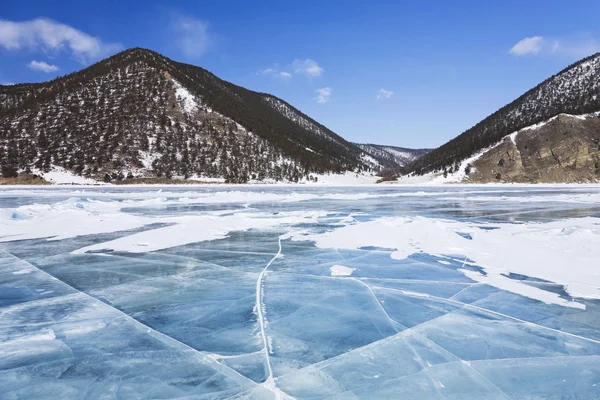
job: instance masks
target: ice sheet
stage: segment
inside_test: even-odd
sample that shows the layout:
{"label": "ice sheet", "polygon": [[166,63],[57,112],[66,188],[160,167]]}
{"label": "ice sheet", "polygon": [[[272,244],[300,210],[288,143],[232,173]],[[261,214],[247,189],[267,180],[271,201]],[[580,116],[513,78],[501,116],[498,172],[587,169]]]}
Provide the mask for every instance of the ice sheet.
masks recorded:
{"label": "ice sheet", "polygon": [[485,186],[320,188],[312,187],[98,187],[9,188],[0,192],[0,398],[199,398],[206,399],[411,398],[500,399],[535,398],[600,399],[600,301],[596,297],[600,188],[591,186]]}

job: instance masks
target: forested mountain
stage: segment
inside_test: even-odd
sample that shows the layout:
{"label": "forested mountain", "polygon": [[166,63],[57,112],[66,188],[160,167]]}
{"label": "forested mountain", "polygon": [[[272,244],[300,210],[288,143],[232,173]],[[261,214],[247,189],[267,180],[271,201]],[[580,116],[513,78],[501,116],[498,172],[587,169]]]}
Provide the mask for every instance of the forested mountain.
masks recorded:
{"label": "forested mountain", "polygon": [[196,66],[176,62],[150,50],[137,48],[127,50],[80,71],[45,83],[0,86],[0,163],[5,171],[48,171],[55,167],[65,168],[77,174],[95,178],[120,179],[127,176],[186,177],[219,177],[231,182],[266,179],[296,181],[304,179],[314,173],[353,171],[357,172],[378,170],[382,166],[358,147],[342,138],[282,100],[267,94],[255,92],[222,80],[206,70]]}
{"label": "forested mountain", "polygon": [[600,110],[600,52],[571,65],[527,92],[511,103],[503,107],[460,135],[438,148],[430,152],[410,165],[408,169],[416,174],[446,170],[453,171],[457,168],[461,160],[466,159],[475,153],[498,142],[504,137],[512,133],[547,120],[561,113],[580,115]]}

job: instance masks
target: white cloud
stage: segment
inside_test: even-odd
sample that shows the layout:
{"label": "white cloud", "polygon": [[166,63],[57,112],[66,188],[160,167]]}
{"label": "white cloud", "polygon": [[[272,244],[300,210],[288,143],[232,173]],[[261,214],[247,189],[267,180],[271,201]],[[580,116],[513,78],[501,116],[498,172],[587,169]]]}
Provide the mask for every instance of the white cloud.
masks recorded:
{"label": "white cloud", "polygon": [[377,96],[377,99],[390,99],[394,94],[394,92],[390,90],[388,90],[381,88]]}
{"label": "white cloud", "polygon": [[292,68],[294,73],[298,74],[302,74],[310,77],[314,77],[321,76],[324,70],[317,62],[308,58],[303,60],[299,59],[294,60],[292,64]]}
{"label": "white cloud", "polygon": [[267,68],[260,71],[259,70],[259,74],[271,76],[278,79],[283,80],[288,80],[292,78],[292,74],[286,71],[281,71],[276,67],[270,67],[272,68]]}
{"label": "white cloud", "polygon": [[98,38],[87,34],[70,26],[45,18],[37,18],[29,21],[17,22],[5,20],[0,20],[0,45],[8,50],[32,50],[48,52],[68,51],[78,59],[83,62],[104,57],[121,49],[121,44],[115,43],[104,43]]}
{"label": "white cloud", "polygon": [[208,51],[212,44],[212,36],[209,31],[209,27],[208,23],[196,18],[179,14],[175,14],[172,21],[172,29],[176,36],[174,40],[179,48],[186,57],[193,59],[198,58]]}
{"label": "white cloud", "polygon": [[41,71],[46,73],[57,72],[59,69],[59,67],[55,65],[49,64],[43,61],[38,61],[32,60],[28,65],[29,68],[35,70]]}
{"label": "white cloud", "polygon": [[277,69],[275,68],[267,68],[260,71],[258,72],[261,74],[267,75],[271,75],[277,73]]}
{"label": "white cloud", "polygon": [[518,42],[510,49],[509,53],[518,56],[530,54],[537,54],[541,51],[544,44],[544,38],[541,36],[534,36],[532,37],[528,37],[523,39]]}
{"label": "white cloud", "polygon": [[315,98],[316,102],[322,104],[329,102],[331,99],[332,89],[329,87],[325,87],[316,90],[317,95]]}
{"label": "white cloud", "polygon": [[541,54],[549,56],[554,55],[559,55],[577,58],[582,58],[593,54],[600,51],[600,43],[592,37],[587,36],[575,38],[547,38],[540,36],[533,36],[521,40],[514,45],[509,51],[509,53],[517,56],[528,55],[536,55]]}

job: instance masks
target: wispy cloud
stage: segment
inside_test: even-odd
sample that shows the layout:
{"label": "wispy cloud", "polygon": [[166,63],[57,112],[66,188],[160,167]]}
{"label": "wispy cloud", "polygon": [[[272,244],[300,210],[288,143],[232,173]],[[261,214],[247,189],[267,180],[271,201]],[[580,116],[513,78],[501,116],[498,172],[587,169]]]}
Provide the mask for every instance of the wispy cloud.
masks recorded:
{"label": "wispy cloud", "polygon": [[299,74],[305,75],[309,77],[317,77],[323,74],[324,70],[317,62],[309,58],[303,60],[301,59],[297,59],[292,62],[292,68],[294,73]]}
{"label": "wispy cloud", "polygon": [[316,90],[317,95],[315,98],[316,102],[320,104],[328,103],[331,100],[332,90],[330,87],[323,87],[325,88],[320,88]]}
{"label": "wispy cloud", "polygon": [[259,74],[266,75],[285,81],[290,79],[292,78],[292,74],[290,72],[284,71],[279,70],[277,66],[273,66],[275,67],[266,68],[260,71],[259,70]]}
{"label": "wispy cloud", "polygon": [[600,42],[593,38],[588,36],[575,38],[549,38],[541,36],[534,36],[525,38],[516,43],[509,51],[509,53],[516,56],[533,55],[559,55],[580,58],[586,57],[600,51]]}
{"label": "wispy cloud", "polygon": [[390,99],[394,94],[394,92],[390,90],[388,90],[381,88],[377,96],[377,99]]}
{"label": "wispy cloud", "polygon": [[41,71],[47,73],[57,72],[59,69],[59,67],[55,65],[46,63],[47,62],[41,61],[37,61],[33,60],[28,64],[28,68],[29,68],[33,70]]}
{"label": "wispy cloud", "polygon": [[122,45],[118,43],[106,43],[99,39],[72,27],[46,18],[37,18],[32,20],[17,22],[5,20],[0,20],[0,45],[8,50],[28,50],[52,52],[68,51],[76,58],[82,62],[87,62],[104,57],[121,49]]}
{"label": "wispy cloud", "polygon": [[191,16],[177,13],[173,15],[171,26],[173,33],[175,34],[174,41],[180,50],[187,58],[196,59],[203,55],[209,50],[213,43],[213,37],[209,30],[209,23]]}
{"label": "wispy cloud", "polygon": [[318,77],[323,74],[324,70],[317,62],[309,58],[305,59],[296,59],[286,67],[280,68],[278,64],[260,71],[259,74],[266,75],[277,78],[281,80],[289,80],[292,78],[293,74],[306,76],[310,78],[314,77]]}
{"label": "wispy cloud", "polygon": [[530,54],[538,54],[541,50],[544,44],[544,40],[542,36],[535,36],[531,37],[527,37],[517,42],[509,51],[509,53],[518,56]]}

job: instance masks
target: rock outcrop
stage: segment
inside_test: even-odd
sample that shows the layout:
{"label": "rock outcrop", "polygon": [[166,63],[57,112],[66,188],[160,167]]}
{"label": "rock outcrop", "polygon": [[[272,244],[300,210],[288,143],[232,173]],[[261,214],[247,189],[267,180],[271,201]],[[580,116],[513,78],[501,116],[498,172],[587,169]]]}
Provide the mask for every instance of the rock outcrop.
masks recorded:
{"label": "rock outcrop", "polygon": [[600,181],[600,117],[596,115],[580,116],[561,114],[543,123],[523,129],[506,137],[496,145],[481,155],[472,165],[473,169],[467,181],[480,183],[499,182],[532,183],[583,183]]}

